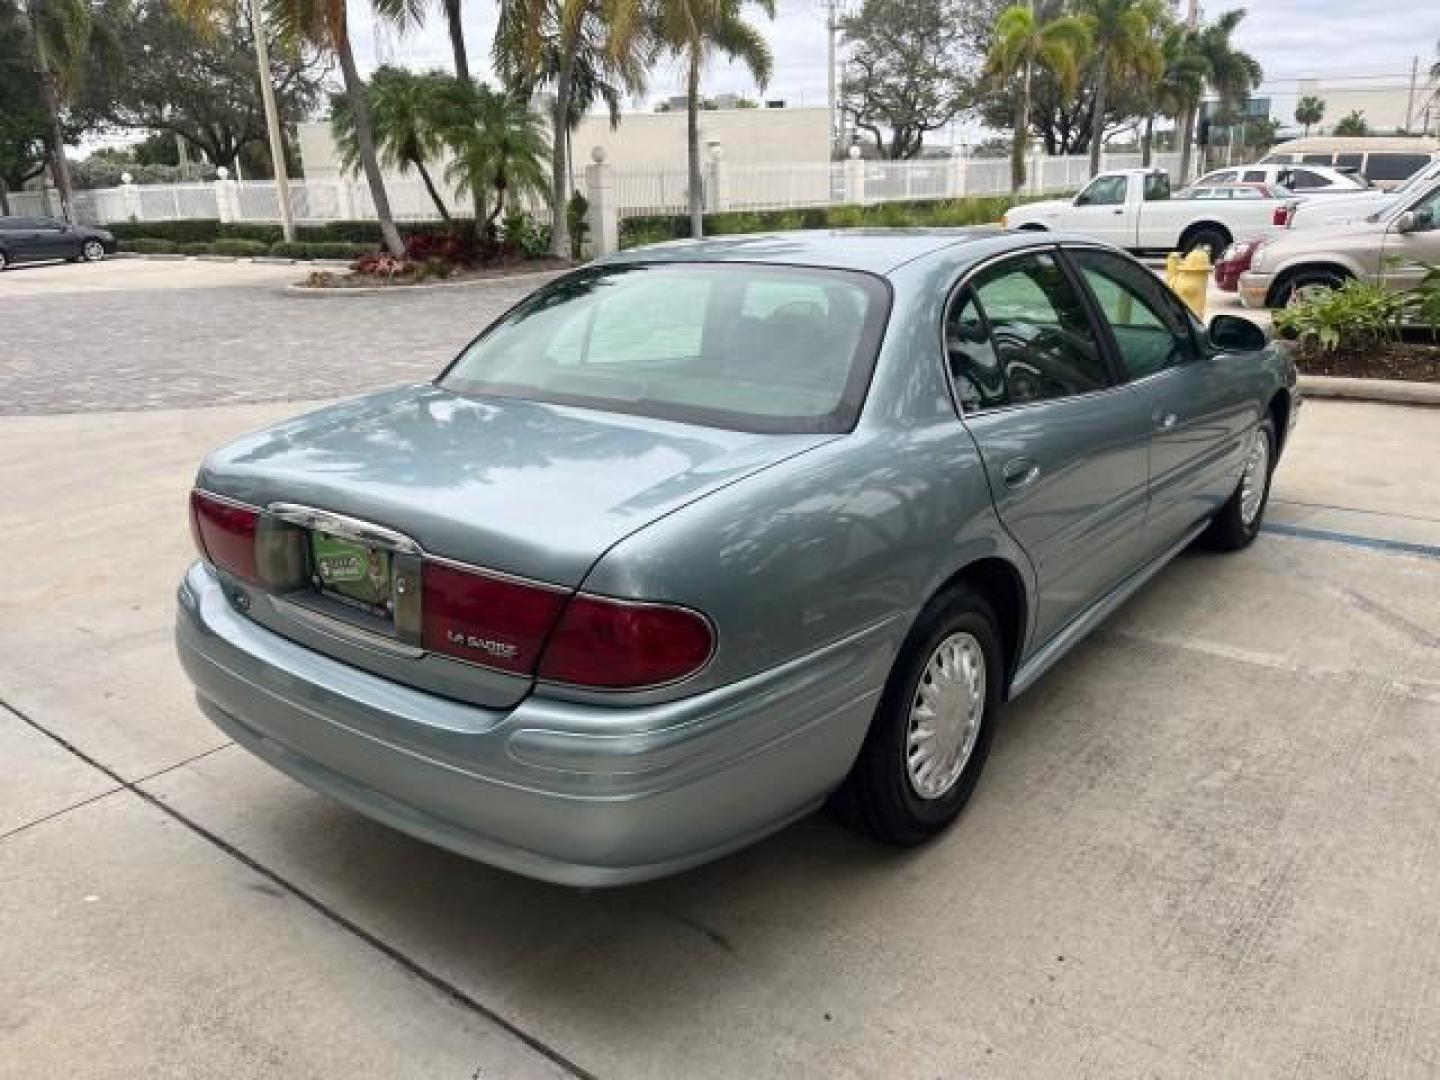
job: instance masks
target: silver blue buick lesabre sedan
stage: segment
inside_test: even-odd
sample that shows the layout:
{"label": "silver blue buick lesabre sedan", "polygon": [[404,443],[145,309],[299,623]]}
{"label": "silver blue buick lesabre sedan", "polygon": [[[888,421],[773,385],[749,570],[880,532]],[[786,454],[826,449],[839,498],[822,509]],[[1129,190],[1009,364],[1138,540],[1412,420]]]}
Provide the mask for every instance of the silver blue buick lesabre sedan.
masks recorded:
{"label": "silver blue buick lesabre sedan", "polygon": [[664,245],[598,261],[544,286],[489,327],[432,383],[375,394],[274,426],[216,451],[202,465],[189,504],[200,555],[179,588],[178,650],[205,712],[236,741],[298,780],[394,827],[491,864],[555,882],[605,886],[673,873],[744,845],[827,802],[842,819],[888,843],[917,844],[946,828],[976,788],[1003,702],[1030,687],[1052,663],[1192,540],[1238,550],[1257,535],[1273,470],[1300,408],[1293,366],[1253,323],[1220,315],[1207,329],[1139,262],[1080,237],[984,231],[794,233]]}

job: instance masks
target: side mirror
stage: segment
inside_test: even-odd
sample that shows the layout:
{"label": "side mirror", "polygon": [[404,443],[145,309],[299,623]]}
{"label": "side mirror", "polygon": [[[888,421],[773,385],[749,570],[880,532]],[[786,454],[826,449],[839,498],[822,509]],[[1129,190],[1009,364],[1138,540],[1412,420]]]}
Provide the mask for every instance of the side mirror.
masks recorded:
{"label": "side mirror", "polygon": [[1396,219],[1394,228],[1395,232],[1403,234],[1416,231],[1418,224],[1416,214],[1412,211],[1406,211]]}
{"label": "side mirror", "polygon": [[1269,343],[1270,337],[1266,330],[1251,320],[1240,316],[1225,314],[1219,314],[1212,318],[1208,327],[1208,337],[1213,347],[1226,352],[1251,352],[1264,350]]}

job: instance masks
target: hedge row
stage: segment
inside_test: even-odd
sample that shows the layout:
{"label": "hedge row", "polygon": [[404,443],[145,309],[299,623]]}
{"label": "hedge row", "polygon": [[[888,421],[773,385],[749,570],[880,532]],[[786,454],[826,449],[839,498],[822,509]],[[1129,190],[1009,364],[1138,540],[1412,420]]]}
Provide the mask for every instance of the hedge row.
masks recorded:
{"label": "hedge row", "polygon": [[[935,201],[888,202],[869,205],[846,205],[788,210],[726,212],[705,214],[704,219],[705,234],[712,235],[814,229],[865,227],[928,227],[961,226],[996,223],[1007,209],[1029,199],[1009,196],[987,196]],[[651,215],[625,218],[620,221],[620,243],[625,248],[690,236],[689,215]]]}
{"label": "hedge row", "polygon": [[375,251],[377,244],[330,241],[312,242],[290,242],[278,241],[273,243],[237,238],[223,238],[208,242],[177,242],[173,240],[148,236],[118,241],[120,250],[142,254],[221,255],[243,257],[268,256],[303,260],[324,259],[348,260]]}
{"label": "hedge row", "polygon": [[[218,240],[246,240],[272,245],[283,240],[279,224],[234,222],[221,222],[211,219],[180,219],[168,221],[130,221],[109,223],[104,227],[120,240],[164,240],[176,243],[213,243]],[[297,243],[340,243],[378,245],[382,240],[378,221],[336,221],[318,225],[297,225]],[[398,227],[402,235],[448,231],[455,226],[440,221],[400,223]]]}

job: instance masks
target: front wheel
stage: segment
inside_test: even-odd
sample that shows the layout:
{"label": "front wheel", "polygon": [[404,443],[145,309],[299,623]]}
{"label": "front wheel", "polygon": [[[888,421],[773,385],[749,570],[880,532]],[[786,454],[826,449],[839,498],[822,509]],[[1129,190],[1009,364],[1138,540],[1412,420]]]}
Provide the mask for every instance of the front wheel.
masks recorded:
{"label": "front wheel", "polygon": [[1200,538],[1202,545],[1221,551],[1236,551],[1247,547],[1254,539],[1259,530],[1267,504],[1275,460],[1276,437],[1273,422],[1267,418],[1256,427],[1247,453],[1240,480],[1230,498],[1217,514]]}
{"label": "front wheel", "polygon": [[1323,296],[1342,287],[1345,279],[1337,273],[1323,270],[1299,271],[1288,279],[1281,288],[1277,297],[1277,307],[1292,307]]}
{"label": "front wheel", "polygon": [[82,245],[81,256],[86,262],[97,262],[103,260],[105,256],[105,251],[103,243],[97,240],[89,240]]}
{"label": "front wheel", "polygon": [[987,600],[966,585],[958,585],[944,591],[926,606],[896,660],[867,736],[849,776],[831,800],[831,811],[848,825],[888,844],[913,847],[941,831],[956,818],[974,791],[987,756],[998,713],[1004,669],[996,618]]}
{"label": "front wheel", "polygon": [[8,268],[9,264],[9,259],[5,251],[0,250],[0,272],[2,272]]}

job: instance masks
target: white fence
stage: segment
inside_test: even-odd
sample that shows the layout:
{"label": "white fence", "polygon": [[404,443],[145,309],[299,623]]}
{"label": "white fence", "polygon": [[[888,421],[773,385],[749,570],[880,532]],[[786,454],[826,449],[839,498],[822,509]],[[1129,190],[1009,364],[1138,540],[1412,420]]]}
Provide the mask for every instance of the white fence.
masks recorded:
{"label": "white fence", "polygon": [[[703,182],[706,210],[762,210],[1009,194],[1009,159],[959,156],[898,162],[854,160],[810,163],[734,164],[713,158],[705,162]],[[134,185],[76,192],[76,216],[89,224],[205,218],[227,221],[278,222],[279,206],[274,182],[221,180],[209,183]],[[687,211],[688,171],[682,163],[674,167],[607,166],[611,183],[605,199],[618,217]],[[303,223],[375,218],[369,187],[357,178],[291,181],[294,218]],[[1036,154],[1029,159],[1026,191],[1032,195],[1077,190],[1090,176],[1086,157],[1048,157]],[[395,218],[404,221],[436,220],[440,217],[429,193],[417,177],[389,177],[385,185]],[[9,194],[12,212],[19,215],[56,214],[59,200],[34,191]],[[447,207],[459,217],[471,212],[469,198],[444,188]],[[1106,154],[1104,168],[1129,168],[1141,165],[1139,154]],[[1157,154],[1153,164],[1176,175],[1179,154]],[[575,177],[578,188],[587,189],[583,170]]]}

